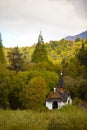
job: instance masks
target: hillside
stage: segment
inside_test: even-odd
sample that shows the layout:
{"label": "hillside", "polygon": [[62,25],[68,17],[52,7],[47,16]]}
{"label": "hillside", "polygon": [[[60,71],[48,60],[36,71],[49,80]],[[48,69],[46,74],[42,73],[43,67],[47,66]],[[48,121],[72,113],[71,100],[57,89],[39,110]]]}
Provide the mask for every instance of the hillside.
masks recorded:
{"label": "hillside", "polygon": [[83,32],[79,34],[72,36],[68,36],[63,39],[74,41],[75,41],[76,38],[85,39],[87,39],[87,31],[86,31],[84,32]]}
{"label": "hillside", "polygon": [[[44,46],[47,52],[48,60],[36,62],[32,62],[32,55],[36,47],[35,45],[31,47],[27,47],[17,48],[19,47],[11,48],[4,48],[3,47],[6,60],[6,64],[0,64],[0,76],[1,74],[0,83],[0,95],[1,93],[0,100],[0,108],[21,109],[30,109],[35,110],[36,108],[41,110],[45,108],[44,107],[47,96],[51,90],[52,92],[54,87],[57,87],[59,75],[61,70],[63,71],[65,82],[66,89],[70,92],[71,97],[75,99],[75,97],[79,98],[82,100],[87,101],[87,50],[87,40],[76,42],[72,41],[64,40],[65,39],[58,41],[51,41],[48,43],[44,43]],[[37,60],[39,59],[41,55],[44,56],[43,51],[43,46],[36,44],[39,46],[39,50],[41,49],[41,51],[39,51],[34,55],[38,55]],[[9,53],[9,58],[8,55],[8,51]],[[40,91],[40,93],[37,92]]]}
{"label": "hillside", "polygon": [[[57,64],[61,63],[63,59],[68,59],[68,60],[75,56],[75,52],[81,47],[81,42],[74,42],[65,40],[62,40],[58,41],[50,41],[49,43],[45,43],[46,48],[49,60],[55,64]],[[19,48],[20,50],[24,55],[28,61],[31,61],[31,57],[34,51],[35,47],[36,46],[31,46],[33,47],[25,47]],[[6,61],[8,62],[7,53],[13,48],[4,48],[4,52],[6,57]]]}

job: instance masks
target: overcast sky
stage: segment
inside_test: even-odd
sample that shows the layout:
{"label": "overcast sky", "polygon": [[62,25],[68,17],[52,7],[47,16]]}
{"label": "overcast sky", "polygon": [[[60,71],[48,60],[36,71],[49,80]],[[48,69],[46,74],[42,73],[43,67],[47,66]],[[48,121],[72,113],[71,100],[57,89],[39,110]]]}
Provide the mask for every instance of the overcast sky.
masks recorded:
{"label": "overcast sky", "polygon": [[62,38],[67,36],[68,35],[74,35],[87,30],[87,0],[0,0],[0,31],[2,35],[3,43],[4,46],[6,47],[23,46],[29,46],[35,43],[37,43],[37,41],[40,30],[42,31],[43,38],[45,42],[47,42],[51,40],[59,40]]}

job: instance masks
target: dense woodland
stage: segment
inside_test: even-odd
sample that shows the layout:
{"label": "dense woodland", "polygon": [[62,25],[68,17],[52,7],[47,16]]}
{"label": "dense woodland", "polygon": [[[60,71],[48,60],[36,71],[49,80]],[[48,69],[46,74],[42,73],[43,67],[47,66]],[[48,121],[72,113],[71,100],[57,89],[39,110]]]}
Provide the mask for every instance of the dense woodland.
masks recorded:
{"label": "dense woodland", "polygon": [[7,48],[3,47],[3,41],[4,40],[0,39],[0,108],[7,109],[31,109],[35,110],[42,109],[40,110],[46,109],[45,106],[45,101],[51,90],[53,92],[53,88],[57,86],[60,72],[63,71],[66,90],[70,92],[71,96],[76,102],[77,103],[82,100],[82,101],[86,102],[87,100],[87,39],[83,39],[77,38],[74,43],[74,41],[68,41],[63,39],[59,41],[50,41],[49,43],[45,43],[41,34],[39,34],[38,41],[37,43],[30,47],[23,47],[21,48],[17,47],[11,48]]}

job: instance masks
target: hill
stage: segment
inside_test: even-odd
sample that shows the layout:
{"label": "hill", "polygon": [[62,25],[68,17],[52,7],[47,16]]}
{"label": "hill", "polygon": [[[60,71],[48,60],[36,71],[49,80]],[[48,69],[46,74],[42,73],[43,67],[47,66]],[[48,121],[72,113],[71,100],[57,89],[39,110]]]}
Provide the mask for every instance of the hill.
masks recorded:
{"label": "hill", "polygon": [[[51,41],[48,43],[43,43],[46,48],[49,61],[43,61],[36,63],[31,61],[32,55],[35,49],[35,45],[31,47],[15,48],[4,48],[3,47],[6,60],[6,64],[4,65],[0,64],[0,108],[21,109],[30,109],[34,110],[37,106],[37,109],[43,109],[45,103],[46,97],[53,88],[57,86],[59,74],[61,70],[63,71],[64,75],[65,82],[65,86],[67,86],[67,90],[69,91],[72,98],[76,97],[81,99],[85,101],[87,101],[87,54],[87,40],[82,40],[75,42],[62,39],[63,40],[57,41]],[[9,60],[8,53],[8,51],[10,55],[11,60]],[[17,70],[19,66],[19,64],[21,69]],[[20,57],[22,60],[21,64],[20,62]],[[17,69],[14,69],[15,65]],[[18,51],[13,51],[16,49]]]}
{"label": "hill", "polygon": [[63,39],[74,41],[75,41],[75,39],[79,37],[81,39],[87,39],[87,31],[83,32],[79,34],[72,36],[68,36]]}
{"label": "hill", "polygon": [[[80,48],[82,43],[81,41],[79,42],[69,41],[65,40],[61,40],[59,41],[51,41],[48,43],[44,43],[46,47],[47,52],[49,60],[55,64],[59,64],[61,63],[63,59],[69,60],[74,57],[75,57],[75,52]],[[22,52],[26,58],[26,60],[30,62],[31,61],[31,57],[34,51],[35,47],[36,46],[33,46],[29,47],[23,47],[19,48],[20,50],[20,52]],[[6,56],[6,60],[8,63],[8,59],[7,54],[10,50],[11,51],[12,48],[4,48],[5,58]]]}

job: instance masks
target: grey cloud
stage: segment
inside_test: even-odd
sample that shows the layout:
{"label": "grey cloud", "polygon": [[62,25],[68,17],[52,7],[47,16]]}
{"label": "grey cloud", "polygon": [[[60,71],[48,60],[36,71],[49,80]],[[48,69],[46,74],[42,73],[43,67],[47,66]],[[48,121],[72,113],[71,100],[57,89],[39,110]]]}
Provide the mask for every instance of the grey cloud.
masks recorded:
{"label": "grey cloud", "polygon": [[67,0],[73,4],[74,7],[75,5],[76,10],[79,14],[80,15],[84,17],[87,17],[87,0]]}
{"label": "grey cloud", "polygon": [[[74,6],[77,13],[82,16],[85,17],[87,17],[87,0],[62,0],[61,1],[68,2]],[[58,2],[61,0],[48,0],[48,1],[53,2]]]}
{"label": "grey cloud", "polygon": [[[87,15],[86,12],[86,7],[87,1],[85,0],[0,0],[0,24],[2,21],[2,25],[1,23],[0,26],[4,26],[3,27],[6,25],[7,27],[7,23],[14,25],[12,26],[13,28],[15,24],[15,28],[19,28],[19,22],[21,27],[24,26],[28,25],[32,27],[33,26],[37,27],[37,22],[39,27],[40,23],[43,27],[45,23],[47,26],[51,26],[51,27],[67,29],[68,28],[77,28],[77,25],[79,29],[82,24],[82,29],[84,25],[86,27],[87,27],[86,20],[87,22],[87,18],[85,16]],[[85,5],[85,9],[84,7]]]}
{"label": "grey cloud", "polygon": [[[13,20],[22,20],[20,19],[25,20],[25,19],[28,20],[40,20],[38,21],[42,20],[44,21],[50,19],[48,20],[52,20],[51,17],[51,16],[56,20],[59,15],[57,12],[59,11],[60,13],[60,15],[63,15],[64,14],[60,12],[61,10],[61,9],[59,10],[59,6],[61,3],[61,1],[66,2],[67,2],[73,5],[74,8],[75,6],[75,10],[78,15],[84,17],[84,19],[87,15],[86,11],[87,11],[86,7],[87,3],[87,0],[0,0],[0,20],[7,20],[5,19],[10,20],[8,19]],[[57,5],[53,3],[50,2],[58,2],[58,4]],[[59,18],[61,19],[62,16]],[[61,5],[62,9],[64,6],[62,7]]]}

